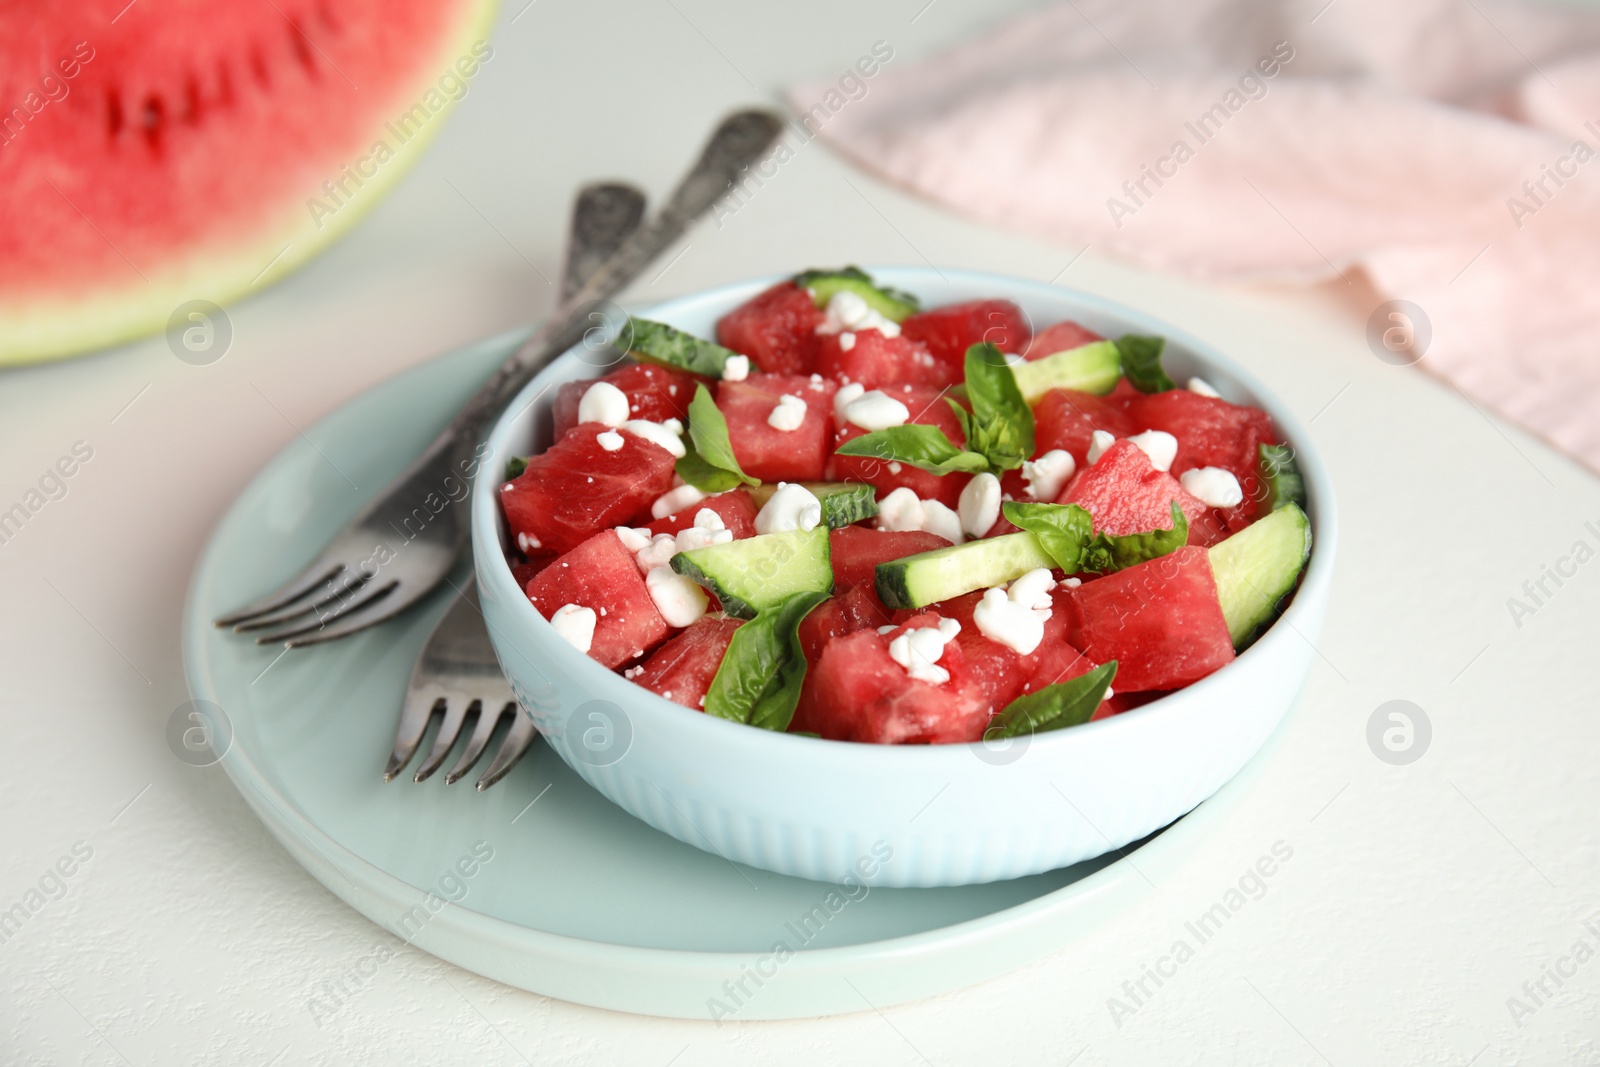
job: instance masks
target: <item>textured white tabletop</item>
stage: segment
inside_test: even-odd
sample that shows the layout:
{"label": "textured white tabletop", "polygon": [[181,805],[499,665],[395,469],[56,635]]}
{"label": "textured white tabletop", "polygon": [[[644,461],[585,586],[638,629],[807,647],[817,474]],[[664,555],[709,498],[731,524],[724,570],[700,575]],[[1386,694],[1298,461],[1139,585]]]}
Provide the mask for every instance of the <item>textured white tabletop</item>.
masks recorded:
{"label": "textured white tabletop", "polygon": [[[0,888],[0,912],[47,884],[53,895],[0,944],[0,1062],[103,1064],[490,1063],[770,1064],[1143,1063],[1423,1064],[1600,1063],[1600,830],[1600,687],[1594,667],[1600,624],[1600,483],[1520,431],[1488,421],[1446,386],[1373,358],[1361,330],[1377,298],[1367,292],[1221,291],[977,227],[884,187],[808,144],[734,214],[696,229],[676,260],[629,296],[634,305],[753,274],[848,261],[953,264],[1059,282],[1147,308],[1245,361],[1309,421],[1336,477],[1343,516],[1339,582],[1309,688],[1248,794],[1158,891],[1111,923],[1010,975],[928,1002],[820,1021],[712,1025],[611,1014],[507,989],[407,948],[321,1027],[307,1005],[318,982],[371,951],[373,928],[295,866],[218,771],[181,764],[164,740],[168,717],[186,698],[176,635],[188,573],[212,526],[255,471],[302,428],[379,379],[467,341],[534,319],[550,306],[568,197],[579,181],[615,175],[662,193],[717,115],[790,82],[840,72],[883,40],[903,62],[994,18],[1010,4],[914,0],[873,6],[829,0],[783,9],[708,0],[572,3],[507,0],[489,63],[421,166],[345,241],[280,286],[232,309],[232,349],[213,366],[185,365],[158,338],[107,354],[0,375],[0,510],[19,500],[77,442],[93,456],[0,553]],[[1274,847],[1293,853],[1217,934],[1179,962],[1167,958],[1189,922],[1218,902]],[[1413,701],[1432,726],[1422,758],[1393,766],[1368,746],[1368,719],[1388,700]],[[1506,602],[1557,565],[1569,574],[1518,619]]]}

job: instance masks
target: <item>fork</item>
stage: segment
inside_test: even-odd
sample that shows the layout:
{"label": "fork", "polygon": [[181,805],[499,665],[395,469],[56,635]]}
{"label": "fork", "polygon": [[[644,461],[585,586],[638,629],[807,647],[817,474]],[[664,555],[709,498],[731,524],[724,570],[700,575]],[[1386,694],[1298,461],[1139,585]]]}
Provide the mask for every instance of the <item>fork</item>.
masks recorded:
{"label": "fork", "polygon": [[468,509],[461,503],[481,465],[496,459],[485,455],[480,441],[488,423],[541,368],[607,322],[607,302],[734,188],[744,169],[762,158],[784,128],[780,117],[766,110],[733,113],[719,125],[694,165],[656,216],[636,231],[575,290],[565,297],[540,329],[494,373],[416,460],[339,530],[310,564],[273,592],[215,622],[238,632],[267,631],[256,638],[258,644],[284,643],[290,648],[340,639],[387,620],[419,601],[447,575],[466,543],[469,531]]}
{"label": "fork", "polygon": [[[434,742],[412,779],[419,783],[429,778],[446,760],[470,716],[477,715],[465,750],[445,779],[447,786],[464,777],[481,758],[502,718],[512,718],[491,763],[476,784],[482,792],[507,774],[538,735],[532,721],[518,712],[515,696],[497,662],[478,600],[475,582],[470,581],[436,625],[420,653],[408,682],[395,741],[384,772],[384,781],[392,781],[413,758],[433,717],[442,716]],[[563,297],[575,292],[638,227],[645,209],[645,196],[635,188],[624,184],[594,184],[582,189],[574,205],[563,277]]]}

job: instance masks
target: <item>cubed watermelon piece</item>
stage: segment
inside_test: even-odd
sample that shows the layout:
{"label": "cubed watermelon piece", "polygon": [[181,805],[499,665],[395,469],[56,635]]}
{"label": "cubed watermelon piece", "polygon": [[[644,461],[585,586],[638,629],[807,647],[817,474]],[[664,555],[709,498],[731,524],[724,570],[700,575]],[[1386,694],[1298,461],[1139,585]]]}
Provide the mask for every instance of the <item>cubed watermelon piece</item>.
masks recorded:
{"label": "cubed watermelon piece", "polygon": [[[922,499],[936,499],[953,508],[957,505],[961,491],[970,480],[970,475],[962,473],[937,475],[906,464],[868,457],[836,455],[838,447],[868,431],[848,423],[835,428],[833,447],[835,454],[830,455],[826,473],[827,480],[865,482],[877,487],[880,496],[896,488],[908,487]],[[901,401],[909,410],[911,423],[938,426],[958,448],[966,444],[960,425],[946,400],[947,390],[925,386],[897,385],[884,388],[883,392]]]}
{"label": "cubed watermelon piece", "polygon": [[874,568],[880,563],[950,546],[950,542],[935,534],[919,531],[889,532],[853,525],[829,531],[830,551],[836,591],[860,586],[871,594],[876,605],[883,608],[874,591]]}
{"label": "cubed watermelon piece", "polygon": [[870,389],[901,384],[947,386],[961,380],[960,366],[952,373],[951,367],[937,358],[920,342],[905,336],[887,337],[875,329],[820,335],[816,369],[824,375],[842,383],[857,382]]}
{"label": "cubed watermelon piece", "polygon": [[607,382],[623,392],[630,401],[630,418],[658,421],[674,418],[687,421],[687,406],[694,393],[697,380],[689,374],[650,364],[628,364],[598,379],[587,379],[564,383],[557,391],[553,406],[554,440],[558,440],[579,423],[578,413],[583,395],[598,381]]}
{"label": "cubed watermelon piece", "polygon": [[1270,417],[1262,410],[1196,394],[1183,388],[1135,398],[1130,405],[1130,413],[1143,429],[1158,429],[1174,435],[1179,447],[1171,471],[1176,476],[1198,467],[1218,467],[1231,471],[1239,481],[1245,498],[1235,511],[1234,526],[1241,526],[1253,518],[1266,490],[1257,473],[1258,445],[1280,443]]}
{"label": "cubed watermelon piece", "polygon": [[625,444],[615,451],[607,451],[596,440],[609,429],[601,423],[584,423],[574,428],[551,448],[531,458],[524,473],[501,487],[500,498],[514,546],[526,553],[564,553],[600,531],[646,517],[654,500],[671,487],[675,458],[662,447],[626,430],[617,431]]}
{"label": "cubed watermelon piece", "polygon": [[998,710],[999,699],[990,687],[994,680],[990,672],[975,673],[968,667],[960,640],[947,643],[938,664],[949,672],[950,678],[939,686],[912,677],[888,655],[889,643],[906,629],[938,625],[939,615],[925,612],[891,633],[879,634],[875,629],[864,629],[828,640],[813,672],[808,675],[807,693],[790,727],[791,731],[816,733],[825,738],[872,743],[953,743],[978,741],[993,714]]}
{"label": "cubed watermelon piece", "polygon": [[1117,691],[1171,690],[1193,683],[1235,659],[1233,646],[1218,598],[1215,582],[1206,549],[1190,545],[1169,554],[1084,584],[1069,593],[1069,638],[1087,657],[1099,663],[1117,659],[1118,669],[1112,688]]}
{"label": "cubed watermelon piece", "polygon": [[703,711],[705,697],[736,630],[743,621],[718,614],[705,615],[665,643],[646,660],[632,680],[639,685],[688,708]]}
{"label": "cubed watermelon piece", "polygon": [[775,374],[809,374],[816,365],[819,338],[815,329],[825,321],[825,313],[816,307],[811,294],[790,282],[783,282],[768,289],[725,315],[717,324],[717,339],[723,346],[749,357],[760,371]]}
{"label": "cubed watermelon piece", "polygon": [[1134,443],[1121,439],[1110,446],[1092,466],[1078,472],[1064,489],[1056,502],[1077,504],[1091,513],[1096,531],[1118,536],[1172,527],[1170,503],[1176,500],[1190,525],[1189,545],[1214,543],[1218,523],[1210,507],[1186,491],[1172,474],[1155,470],[1148,456]]}
{"label": "cubed watermelon piece", "polygon": [[1102,336],[1073,321],[1061,321],[1039,332],[1025,351],[1025,359],[1034,360],[1104,339]]}
{"label": "cubed watermelon piece", "polygon": [[814,666],[827,642],[835,637],[890,623],[889,616],[868,589],[853,586],[845,588],[819,605],[805,617],[799,628],[799,637],[808,662]]}
{"label": "cubed watermelon piece", "polygon": [[1094,430],[1106,431],[1119,438],[1131,436],[1141,429],[1130,415],[1125,404],[1111,398],[1073,390],[1056,389],[1046,393],[1034,406],[1036,455],[1057,449],[1071,453],[1081,470],[1087,465],[1086,458]]}
{"label": "cubed watermelon piece", "polygon": [[720,516],[725,527],[733,532],[735,540],[755,536],[755,518],[758,510],[749,492],[741,488],[713,495],[696,504],[646,524],[652,535],[664,533],[675,534],[694,525],[696,517],[702,509],[710,509]]}
{"label": "cubed watermelon piece", "polygon": [[511,564],[512,575],[519,588],[526,588],[527,584],[558,557],[551,555],[539,555],[522,561]]}
{"label": "cubed watermelon piece", "polygon": [[1025,352],[1032,337],[1030,325],[1021,308],[1009,300],[991,299],[940,306],[908,317],[901,324],[902,336],[921,342],[933,356],[946,366],[949,382],[963,379],[965,354],[971,345],[983,342],[993,343],[1003,352]]}
{"label": "cubed watermelon piece", "polygon": [[612,670],[647,653],[667,636],[670,628],[657,610],[635,560],[614,530],[606,530],[585,540],[544,569],[527,584],[525,591],[535,608],[547,619],[565,605],[574,604],[594,610],[598,617],[588,656]]}
{"label": "cubed watermelon piece", "polygon": [[[726,420],[735,457],[746,474],[764,481],[818,481],[823,477],[833,438],[833,397],[837,385],[829,378],[798,375],[752,374],[743,382],[723,381],[718,388],[716,401]],[[768,422],[782,396],[795,396],[805,402],[805,417],[795,430],[780,430]]]}

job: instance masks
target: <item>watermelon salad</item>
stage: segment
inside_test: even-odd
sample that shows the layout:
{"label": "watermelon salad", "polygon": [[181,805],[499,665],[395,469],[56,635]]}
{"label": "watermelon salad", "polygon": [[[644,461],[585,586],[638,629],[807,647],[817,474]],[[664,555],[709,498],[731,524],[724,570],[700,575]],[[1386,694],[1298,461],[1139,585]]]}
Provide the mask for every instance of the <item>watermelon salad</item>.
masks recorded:
{"label": "watermelon salad", "polygon": [[1035,330],[1017,305],[1000,297],[924,309],[915,296],[883,287],[857,268],[805,272],[760,293],[718,321],[715,341],[636,318],[618,341],[633,360],[601,378],[562,384],[553,401],[554,441],[544,452],[510,463],[500,492],[513,572],[532,604],[576,650],[684,708],[760,727],[847,742],[966,743],[1067,727],[1126,711],[1222,669],[1274,620],[1298,584],[1312,546],[1295,456],[1262,409],[1230,402],[1199,377],[1177,384],[1163,368],[1163,339],[1133,334],[1109,340],[1073,321]]}

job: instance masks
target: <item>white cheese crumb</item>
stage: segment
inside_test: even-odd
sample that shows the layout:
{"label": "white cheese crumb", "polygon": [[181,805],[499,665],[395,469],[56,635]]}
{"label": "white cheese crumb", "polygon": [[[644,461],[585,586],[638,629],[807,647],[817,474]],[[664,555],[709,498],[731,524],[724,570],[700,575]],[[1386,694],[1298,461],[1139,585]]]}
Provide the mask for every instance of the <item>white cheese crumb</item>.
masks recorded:
{"label": "white cheese crumb", "polygon": [[880,500],[876,526],[881,530],[894,531],[910,531],[923,529],[924,509],[923,504],[914,491],[906,487],[901,487],[892,491]]}
{"label": "white cheese crumb", "polygon": [[1027,493],[1031,500],[1053,502],[1076,471],[1076,462],[1070,452],[1060,449],[1053,449],[1033,460],[1025,461],[1022,466],[1022,475],[1027,485]]}
{"label": "white cheese crumb", "polygon": [[675,419],[670,419],[663,423],[659,423],[647,420],[630,420],[624,423],[621,428],[637,435],[661,447],[677,458],[681,458],[686,454],[686,450],[680,438],[682,423]]}
{"label": "white cheese crumb", "polygon": [[887,624],[877,628],[876,632],[880,635],[886,635],[894,631],[899,628],[897,624]]}
{"label": "white cheese crumb", "polygon": [[686,483],[666,492],[651,505],[651,516],[657,519],[664,518],[703,501],[708,495],[696,487]]}
{"label": "white cheese crumb", "polygon": [[1188,390],[1201,396],[1212,398],[1220,398],[1220,393],[1204,379],[1197,377],[1191,377],[1187,384]]}
{"label": "white cheese crumb", "polygon": [[634,680],[644,673],[644,665],[639,665],[623,670],[624,677],[630,680]]}
{"label": "white cheese crumb", "polygon": [[910,418],[909,409],[902,403],[878,389],[858,395],[845,406],[845,417],[849,422],[865,430],[875,431],[902,425]]}
{"label": "white cheese crumb", "polygon": [[924,516],[922,526],[922,530],[944,538],[954,544],[961,544],[963,540],[963,525],[957,513],[938,500],[925,500],[921,502]]}
{"label": "white cheese crumb", "polygon": [[891,461],[887,468],[891,474],[898,475],[902,472],[903,468],[902,464],[897,461]]}
{"label": "white cheese crumb", "polygon": [[855,347],[856,337],[853,332],[846,331],[839,334],[839,346],[842,351],[851,351]]}
{"label": "white cheese crumb", "polygon": [[859,383],[847,383],[840,387],[834,394],[834,407],[835,421],[840,424],[846,423],[847,419],[846,411],[849,404],[864,394],[866,388]]}
{"label": "white cheese crumb", "polygon": [[1026,358],[1020,354],[1012,353],[1004,353],[1004,358],[1007,365],[1013,367],[1021,364],[1027,362]]}
{"label": "white cheese crumb", "polygon": [[613,429],[622,425],[629,417],[630,403],[627,395],[613,384],[601,381],[590,386],[581,398],[578,410],[579,422],[600,422]]}
{"label": "white cheese crumb", "polygon": [[624,547],[631,553],[636,553],[648,546],[653,535],[648,529],[619,526],[614,529]]}
{"label": "white cheese crumb", "polygon": [[656,608],[668,625],[679,628],[689,626],[705,614],[708,606],[708,598],[703,588],[688,578],[672,570],[670,566],[654,566],[645,576],[646,585]]}
{"label": "white cheese crumb", "polygon": [[1082,579],[1075,577],[1067,577],[1060,583],[1063,588],[1074,589],[1079,588],[1082,584]]}
{"label": "white cheese crumb", "polygon": [[974,623],[984,636],[1006,646],[1021,655],[1028,655],[1035,651],[1043,639],[1045,625],[1052,615],[1052,602],[1048,592],[1056,585],[1049,569],[1040,568],[1029,572],[1010,583],[1009,589],[996,586],[987,590],[974,610]]}
{"label": "white cheese crumb", "polygon": [[1103,454],[1116,440],[1113,434],[1102,430],[1093,430],[1091,442],[1086,455],[1087,462],[1091,465],[1098,461]]}
{"label": "white cheese crumb", "polygon": [[549,620],[559,635],[579,651],[586,654],[590,651],[597,622],[597,615],[593,609],[575,604],[569,603],[557,609]]}
{"label": "white cheese crumb", "polygon": [[1115,694],[1114,689],[1108,686],[1103,696],[1102,700],[1110,700]]}
{"label": "white cheese crumb", "polygon": [[968,537],[982,538],[999,518],[1001,507],[1001,487],[999,479],[993,473],[983,472],[974,476],[962,490],[958,503],[959,526]]}
{"label": "white cheese crumb", "polygon": [[755,527],[758,534],[814,529],[821,523],[822,509],[819,499],[801,484],[780,482],[775,492],[756,516]]}
{"label": "white cheese crumb", "polygon": [[741,382],[748,378],[750,371],[750,362],[747,356],[741,355],[732,355],[725,360],[722,373],[722,381]]}
{"label": "white cheese crumb", "polygon": [[625,443],[624,437],[614,430],[607,430],[597,435],[595,440],[606,452],[614,452],[620,450]]}
{"label": "white cheese crumb", "polygon": [[542,543],[535,535],[525,532],[519,532],[517,536],[517,544],[520,550],[527,552],[531,550],[542,548]]}
{"label": "white cheese crumb", "polygon": [[1235,475],[1225,469],[1214,467],[1205,467],[1185,471],[1179,479],[1184,489],[1211,507],[1230,508],[1241,504],[1243,496],[1242,489]]}
{"label": "white cheese crumb", "polygon": [[792,395],[783,395],[769,415],[767,421],[770,427],[783,432],[791,432],[799,429],[804,423],[807,411],[807,404],[802,398]]}
{"label": "white cheese crumb", "polygon": [[909,677],[938,685],[949,681],[949,671],[937,665],[946,645],[960,630],[959,621],[952,619],[942,619],[937,628],[925,627],[908,631],[890,641],[889,650],[890,657],[906,670]]}
{"label": "white cheese crumb", "polygon": [[816,333],[833,334],[848,330],[876,329],[886,337],[900,336],[901,329],[899,324],[877,312],[859,295],[848,290],[842,290],[831,297],[825,310],[825,321],[817,326]]}
{"label": "white cheese crumb", "polygon": [[1168,472],[1176,455],[1178,445],[1177,439],[1171,434],[1157,430],[1149,430],[1127,439],[1147,455],[1155,469],[1162,472]]}

